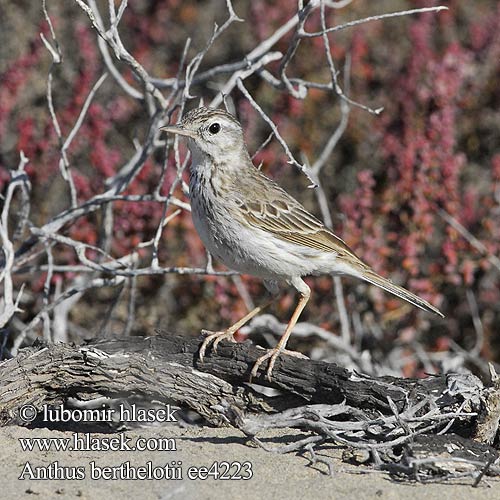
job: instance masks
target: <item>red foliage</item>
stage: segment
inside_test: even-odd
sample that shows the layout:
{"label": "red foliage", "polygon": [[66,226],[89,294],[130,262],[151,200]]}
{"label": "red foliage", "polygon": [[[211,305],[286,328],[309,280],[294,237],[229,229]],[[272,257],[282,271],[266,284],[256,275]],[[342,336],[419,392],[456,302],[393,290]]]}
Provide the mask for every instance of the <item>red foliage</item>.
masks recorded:
{"label": "red foliage", "polygon": [[[11,124],[12,115],[17,103],[19,96],[28,84],[40,62],[43,46],[38,36],[30,45],[29,51],[8,65],[7,69],[0,74],[0,120],[0,138],[5,137],[8,126]],[[31,149],[30,146],[36,144],[32,141],[33,127],[33,121],[29,119],[25,119],[19,126],[19,132],[25,136],[26,140],[19,139],[21,146],[18,150],[24,149],[25,153],[29,153]],[[0,191],[2,191],[6,183],[10,178],[7,172],[7,165],[3,163],[2,157],[0,155]]]}
{"label": "red foliage", "polygon": [[[460,14],[466,3],[454,0],[451,11],[401,19],[410,42],[407,48],[387,44],[382,21],[353,29],[349,37],[341,38],[341,32],[331,35],[332,55],[339,69],[347,52],[352,56],[352,98],[368,104],[378,90],[386,97],[385,112],[375,119],[353,108],[350,126],[335,153],[337,163],[356,171],[354,188],[332,178],[329,195],[344,192],[336,204],[345,217],[340,232],[361,257],[382,274],[394,276],[417,293],[439,305],[445,295],[449,303],[465,309],[464,286],[475,290],[480,307],[498,319],[500,296],[498,275],[486,277],[491,264],[487,255],[500,255],[500,153],[481,143],[482,110],[499,108],[500,88],[497,83],[500,72],[500,5],[493,13],[482,9],[473,17]],[[143,134],[145,110],[122,94],[110,77],[94,100],[68,154],[79,203],[105,190],[105,181],[113,178],[130,156],[131,138]],[[16,154],[22,149],[31,161],[26,169],[45,209],[34,215],[44,223],[52,214],[43,195],[59,174],[60,147],[49,114],[33,114],[30,106],[18,106],[43,60],[49,58],[36,32],[27,51],[0,74],[0,141],[7,133],[16,134],[15,150],[8,152],[9,169]],[[179,35],[179,26],[196,24],[204,13],[193,2],[167,1],[129,3],[121,24],[130,51],[155,76],[176,74],[184,41]],[[303,151],[313,159],[325,138],[326,125],[335,127],[337,100],[330,94],[312,88],[305,102],[273,89],[257,78],[248,82],[257,100],[265,107],[294,152]],[[92,29],[84,19],[74,25],[74,39],[79,51],[71,56],[73,67],[54,81],[55,108],[64,138],[70,132],[90,91],[104,68]],[[114,202],[113,207],[113,255],[122,256],[155,234],[163,209],[160,203]],[[184,212],[168,224],[160,250],[164,265],[203,266],[206,256],[188,213]],[[249,2],[247,19],[253,47],[296,13],[296,2]],[[330,76],[324,60],[323,40],[319,37],[303,43],[303,54],[291,62],[288,74],[328,82]],[[206,278],[220,307],[220,326],[241,316],[245,308],[231,279]],[[234,97],[250,146],[255,150],[270,132],[249,104],[235,92]],[[151,194],[159,179],[160,165],[157,157],[148,159],[125,194]],[[66,229],[69,237],[91,244],[98,244],[100,220],[98,216],[82,218]],[[271,176],[285,177],[287,157],[275,142],[259,153],[254,162],[263,162]],[[311,281],[317,300],[310,308],[322,318],[328,317],[333,296],[329,279]],[[443,220],[438,211],[443,210],[474,235],[487,250],[481,253]],[[393,299],[383,292],[369,295],[379,312],[393,309]],[[227,51],[235,59],[248,52],[243,36]],[[415,336],[415,317],[408,315],[401,327],[407,338]],[[0,157],[0,192],[10,177],[3,153]],[[170,161],[162,192],[167,192],[176,178],[175,168]],[[331,10],[328,21],[331,26],[351,11]],[[69,264],[77,260],[72,251],[59,250],[58,259]],[[293,307],[294,297],[287,294],[278,306],[284,311]],[[320,29],[318,11],[307,21],[308,30]],[[244,276],[244,281],[255,294],[262,290],[258,282]],[[292,32],[272,49],[286,51]],[[374,136],[380,150],[360,147]],[[32,290],[42,290],[45,277],[40,276]],[[437,349],[446,348],[445,336],[436,340]],[[172,43],[180,50],[162,51]],[[135,85],[134,77],[127,71],[125,78]],[[418,370],[416,366],[408,368],[408,375]],[[361,127],[368,122],[369,134]],[[56,27],[63,22],[54,17]],[[304,124],[312,124],[306,134]],[[275,72],[278,62],[270,67]]]}
{"label": "red foliage", "polygon": [[[461,131],[460,127],[469,93],[482,82],[473,81],[476,54],[454,41],[437,50],[435,43],[436,16],[424,14],[410,24],[412,49],[400,75],[396,75],[395,82],[385,82],[393,90],[387,112],[375,123],[382,138],[382,158],[384,162],[384,171],[378,174],[374,183],[371,171],[362,171],[358,176],[359,186],[351,196],[346,195],[341,198],[341,205],[347,221],[343,229],[347,239],[372,265],[386,270],[400,265],[411,278],[410,287],[436,302],[442,290],[443,279],[456,286],[462,284],[471,285],[480,262],[475,251],[449,226],[445,228],[438,212],[441,208],[466,227],[473,228],[490,220],[494,214],[476,209],[488,200],[491,208],[499,206],[491,201],[491,193],[484,195],[472,184],[464,184],[462,180],[467,168],[467,161],[457,144]],[[486,50],[486,45],[493,42],[492,34],[482,34],[480,43],[475,28],[471,28],[475,36],[474,47]],[[497,254],[500,249],[497,238],[490,251]],[[485,243],[492,243],[492,233],[483,235]],[[490,29],[494,30],[499,23],[488,22]],[[427,255],[434,255],[435,263],[428,262]],[[440,252],[435,251],[440,243]]]}

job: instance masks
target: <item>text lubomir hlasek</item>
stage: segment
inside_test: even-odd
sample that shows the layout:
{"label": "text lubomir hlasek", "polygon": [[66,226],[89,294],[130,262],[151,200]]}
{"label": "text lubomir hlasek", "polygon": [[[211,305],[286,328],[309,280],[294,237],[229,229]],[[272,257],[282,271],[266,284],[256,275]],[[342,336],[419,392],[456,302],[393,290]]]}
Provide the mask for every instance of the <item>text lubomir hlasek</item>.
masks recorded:
{"label": "text lubomir hlasek", "polygon": [[43,421],[48,422],[112,422],[118,420],[122,422],[132,422],[147,423],[158,422],[162,423],[167,422],[177,422],[175,415],[177,409],[173,408],[168,404],[158,408],[145,408],[139,407],[134,404],[121,404],[116,408],[108,408],[104,407],[97,409],[70,409],[66,408],[62,405],[55,407],[51,407],[47,405],[43,405]]}

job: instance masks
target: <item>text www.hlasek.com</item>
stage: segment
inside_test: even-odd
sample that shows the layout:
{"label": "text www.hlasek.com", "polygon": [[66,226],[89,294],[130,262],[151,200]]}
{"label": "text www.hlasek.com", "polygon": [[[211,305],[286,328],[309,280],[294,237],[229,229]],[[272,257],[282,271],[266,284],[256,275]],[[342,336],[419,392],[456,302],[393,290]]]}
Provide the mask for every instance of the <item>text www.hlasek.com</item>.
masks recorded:
{"label": "text www.hlasek.com", "polygon": [[[129,460],[113,465],[102,465],[93,460],[77,466],[62,463],[58,460],[38,465],[29,460],[25,462],[18,478],[20,480],[82,480],[88,477],[93,480],[181,480],[185,477],[190,480],[204,480],[208,479],[221,480],[247,480],[253,477],[252,463],[248,462],[237,462],[216,461],[209,464],[184,466],[180,460],[174,460],[158,465],[151,460],[141,464],[135,464]],[[139,437],[129,437],[123,432],[117,435],[105,436],[99,435],[95,436],[86,432],[74,432],[68,437],[23,437],[18,439],[22,452],[114,452],[173,452],[177,451],[176,439],[156,436],[149,438]],[[31,404],[25,404],[19,408],[18,414],[20,419],[26,423],[33,422],[40,413],[43,422],[113,422],[115,416],[117,421],[146,423],[151,422],[176,422],[176,410],[168,404],[155,408],[146,409],[138,407],[134,404],[128,405],[121,404],[116,408],[84,409],[68,409],[60,405],[56,407],[45,405],[40,409]]]}
{"label": "text www.hlasek.com", "polygon": [[111,437],[95,437],[88,433],[80,433],[74,432],[71,437],[37,438],[19,438],[19,442],[23,451],[177,451],[175,438],[145,438],[139,437],[135,439],[126,436],[122,433]]}

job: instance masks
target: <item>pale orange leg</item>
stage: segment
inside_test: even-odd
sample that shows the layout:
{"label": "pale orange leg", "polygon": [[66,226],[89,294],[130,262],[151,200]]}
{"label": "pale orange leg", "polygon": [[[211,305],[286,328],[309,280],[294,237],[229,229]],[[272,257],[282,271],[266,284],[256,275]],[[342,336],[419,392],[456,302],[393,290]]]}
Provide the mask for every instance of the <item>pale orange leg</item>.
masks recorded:
{"label": "pale orange leg", "polygon": [[296,323],[302,311],[306,305],[310,297],[310,290],[305,283],[300,280],[302,284],[300,291],[301,297],[283,335],[275,348],[271,349],[264,355],[258,358],[251,372],[250,381],[251,383],[253,377],[257,377],[258,370],[261,364],[269,358],[269,362],[267,370],[267,377],[268,381],[271,381],[271,374],[276,360],[281,353],[295,357],[304,358],[308,357],[296,351],[290,351],[285,349],[287,342]]}
{"label": "pale orange leg", "polygon": [[232,342],[235,342],[234,338],[234,334],[251,319],[271,304],[276,299],[271,299],[263,305],[256,307],[246,315],[230,327],[223,331],[213,332],[205,330],[202,330],[202,334],[207,335],[200,348],[199,353],[199,358],[202,363],[207,349],[211,342],[213,342],[213,350],[216,354],[218,344],[221,340],[226,339]]}

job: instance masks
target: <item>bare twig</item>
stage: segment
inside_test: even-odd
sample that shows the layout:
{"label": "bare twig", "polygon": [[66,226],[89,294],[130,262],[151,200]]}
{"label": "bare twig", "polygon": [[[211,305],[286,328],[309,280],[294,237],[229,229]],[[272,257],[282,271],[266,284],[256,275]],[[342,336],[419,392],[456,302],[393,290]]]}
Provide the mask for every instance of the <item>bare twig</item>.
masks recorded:
{"label": "bare twig", "polygon": [[321,18],[322,34],[326,57],[330,71],[333,87],[337,95],[343,100],[352,105],[360,108],[372,114],[378,115],[383,111],[383,107],[374,109],[350,99],[343,91],[338,81],[338,73],[335,67],[331,53],[330,44],[326,27],[325,10],[325,5],[324,0],[321,0],[321,4],[320,8]]}
{"label": "bare twig", "polygon": [[477,302],[474,294],[471,289],[467,289],[466,292],[467,300],[470,308],[473,321],[474,328],[476,333],[476,341],[474,347],[470,351],[471,356],[479,356],[483,347],[484,341],[484,331],[481,319],[479,315],[479,310]]}
{"label": "bare twig", "polygon": [[288,146],[280,134],[275,124],[265,113],[252,97],[245,87],[241,79],[237,83],[238,87],[253,107],[259,114],[262,118],[271,128],[275,136],[283,148],[289,159],[289,163],[295,165],[308,179],[311,183],[310,187],[316,187],[316,184],[309,174],[307,167],[296,160],[290,150]]}
{"label": "bare twig", "polygon": [[474,236],[459,222],[453,217],[449,213],[442,209],[438,209],[438,214],[451,226],[458,232],[478,251],[487,258],[487,259],[496,269],[500,271],[500,258],[490,253],[484,244],[480,241]]}
{"label": "bare twig", "polygon": [[0,272],[0,284],[3,280],[4,287],[3,304],[3,310],[0,315],[0,328],[3,328],[10,320],[15,313],[20,311],[19,306],[24,286],[19,291],[16,299],[14,301],[14,288],[12,278],[12,273],[14,266],[15,255],[14,248],[9,236],[8,222],[11,203],[15,191],[17,187],[25,185],[28,181],[24,169],[28,161],[23,151],[21,151],[18,169],[12,173],[11,181],[8,186],[7,190],[3,203],[3,207],[0,216],[0,238],[2,242],[2,249],[4,257],[3,267]]}
{"label": "bare twig", "polygon": [[353,27],[365,23],[390,18],[399,17],[427,12],[438,12],[444,10],[448,10],[448,7],[444,6],[436,6],[434,7],[430,7],[407,10],[373,16],[344,23],[338,26],[323,29],[317,32],[304,32],[301,36],[308,37],[317,37],[322,36],[326,33],[330,33]]}
{"label": "bare twig", "polygon": [[63,147],[62,131],[54,108],[53,99],[53,66],[62,63],[62,57],[52,24],[46,8],[45,0],[42,3],[44,15],[50,29],[54,46],[51,45],[42,33],[40,35],[43,42],[52,57],[52,62],[50,66],[47,81],[47,90],[46,94],[47,102],[53,126],[60,144],[61,154],[61,160],[59,165],[62,177],[68,184],[70,195],[71,207],[76,207],[77,202],[76,197],[76,190],[66,153],[66,148]]}
{"label": "bare twig", "polygon": [[11,352],[13,356],[17,355],[18,350],[21,346],[27,333],[35,328],[42,319],[45,314],[49,313],[61,303],[66,300],[89,289],[99,288],[111,286],[112,287],[120,285],[124,280],[125,278],[121,276],[117,276],[111,279],[103,278],[96,278],[82,285],[76,285],[67,289],[57,298],[40,311],[26,326],[17,336],[14,340]]}

